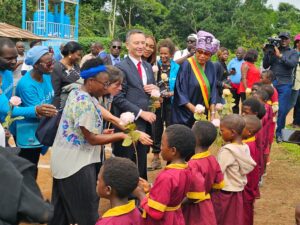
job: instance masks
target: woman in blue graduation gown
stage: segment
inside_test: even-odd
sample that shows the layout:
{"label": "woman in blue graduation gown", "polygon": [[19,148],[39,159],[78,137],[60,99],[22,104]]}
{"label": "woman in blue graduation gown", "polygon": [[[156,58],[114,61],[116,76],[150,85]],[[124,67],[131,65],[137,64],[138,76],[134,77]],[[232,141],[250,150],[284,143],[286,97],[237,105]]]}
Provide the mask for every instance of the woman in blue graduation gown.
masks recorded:
{"label": "woman in blue graduation gown", "polygon": [[198,103],[205,106],[207,116],[208,114],[210,120],[214,119],[215,111],[215,107],[217,96],[216,81],[216,72],[213,64],[210,60],[211,56],[216,53],[219,47],[219,41],[210,33],[203,31],[199,31],[197,35],[198,38],[195,55],[187,59],[182,65],[177,78],[174,93],[174,103],[172,109],[172,124],[183,124],[192,127],[195,121],[194,116],[195,108]]}

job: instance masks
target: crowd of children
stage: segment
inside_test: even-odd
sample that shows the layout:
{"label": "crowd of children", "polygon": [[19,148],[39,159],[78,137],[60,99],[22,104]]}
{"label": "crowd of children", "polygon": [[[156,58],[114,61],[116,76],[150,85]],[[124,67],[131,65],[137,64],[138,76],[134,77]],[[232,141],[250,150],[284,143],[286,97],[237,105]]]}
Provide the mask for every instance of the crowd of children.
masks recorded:
{"label": "crowd of children", "polygon": [[[254,204],[256,199],[260,198],[259,186],[262,185],[262,179],[266,171],[271,147],[275,132],[269,133],[270,129],[274,131],[274,123],[278,107],[277,94],[269,81],[272,75],[270,71],[262,73],[261,82],[253,85],[252,96],[244,101],[242,107],[242,115],[233,114],[225,116],[221,120],[219,131],[225,144],[218,150],[217,158],[210,154],[209,148],[216,140],[218,132],[215,126],[207,121],[197,121],[191,129],[183,125],[172,125],[166,128],[162,136],[161,149],[162,158],[167,162],[167,166],[159,173],[152,185],[138,177],[138,171],[134,164],[128,160],[116,157],[106,161],[99,174],[97,189],[99,195],[110,200],[112,208],[105,213],[96,225],[111,224],[122,224],[189,225],[254,225]],[[296,210],[296,217],[299,221],[299,210],[300,206]],[[136,199],[136,204],[128,199]]]}

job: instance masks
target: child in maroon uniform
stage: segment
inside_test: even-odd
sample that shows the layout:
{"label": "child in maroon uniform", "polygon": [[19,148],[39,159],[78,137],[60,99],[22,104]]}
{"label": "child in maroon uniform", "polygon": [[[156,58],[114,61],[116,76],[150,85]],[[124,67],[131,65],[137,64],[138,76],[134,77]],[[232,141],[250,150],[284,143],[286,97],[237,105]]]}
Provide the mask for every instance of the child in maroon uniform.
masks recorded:
{"label": "child in maroon uniform", "polygon": [[[270,85],[273,89],[273,95],[272,95],[268,104],[271,105],[273,112],[273,120],[270,125],[269,135],[269,139],[270,149],[273,142],[275,133],[276,121],[277,113],[279,108],[278,103],[278,93],[276,89],[277,88],[274,88],[272,84],[273,78],[274,76],[272,71],[270,70],[266,70],[268,71],[264,71],[261,75],[261,82],[265,85]],[[269,163],[269,158],[268,161]]]}
{"label": "child in maroon uniform", "polygon": [[214,194],[212,199],[214,204],[216,215],[218,225],[244,225],[243,195],[243,191],[247,181],[246,175],[253,170],[256,165],[255,161],[251,157],[249,147],[245,144],[242,143],[242,133],[245,126],[245,120],[239,115],[233,114],[224,117],[221,121],[220,130],[223,140],[228,143],[221,148],[217,158],[224,176],[225,185],[220,192]]}
{"label": "child in maroon uniform", "polygon": [[112,208],[105,212],[102,217],[98,221],[95,225],[133,225],[131,224],[142,225],[142,220],[141,214],[135,206],[135,201],[128,201],[128,197],[134,190],[138,186],[139,176],[138,170],[136,166],[131,160],[124,158],[115,157],[109,159],[105,161],[100,171],[98,176],[97,187],[97,192],[100,197],[103,198],[109,199],[111,204]]}
{"label": "child in maroon uniform", "polygon": [[[257,116],[261,121],[264,116],[265,116],[266,112],[264,105],[257,99],[253,97],[247,99],[243,102],[242,109],[242,115],[253,115]],[[256,146],[259,152],[260,158],[258,166],[261,175],[262,173],[263,175],[264,167],[263,156],[265,143],[266,139],[266,135],[264,130],[262,129],[261,129],[256,133],[255,137],[256,137],[255,143],[256,141]]]}
{"label": "child in maroon uniform", "polygon": [[243,193],[244,209],[244,225],[253,225],[254,211],[254,206],[255,198],[259,196],[259,189],[258,185],[260,176],[258,167],[260,154],[257,149],[255,139],[255,134],[262,128],[261,123],[257,116],[251,115],[246,115],[242,118],[244,118],[246,125],[243,131],[242,138],[243,136],[243,143],[247,144],[250,150],[250,154],[252,158],[257,164],[253,170],[247,175],[247,185],[246,185]]}
{"label": "child in maroon uniform", "polygon": [[196,139],[196,147],[195,154],[188,163],[189,167],[193,172],[194,176],[200,177],[204,177],[205,189],[204,198],[197,202],[189,204],[183,206],[183,213],[185,220],[186,224],[193,225],[216,225],[216,219],[214,209],[210,197],[213,189],[220,189],[224,187],[223,175],[220,168],[219,164],[214,156],[211,155],[208,149],[212,144],[215,140],[217,135],[217,130],[213,124],[207,121],[198,121],[193,126],[192,130],[195,135]]}
{"label": "child in maroon uniform", "polygon": [[266,112],[261,122],[262,122],[262,128],[261,128],[264,141],[263,144],[263,150],[261,153],[262,166],[263,165],[260,175],[262,176],[265,172],[266,175],[266,167],[267,159],[269,155],[270,151],[269,146],[269,129],[270,125],[273,120],[273,115],[272,108],[267,102],[269,99],[269,94],[262,88],[255,93],[254,96],[255,97],[264,105]]}
{"label": "child in maroon uniform", "polygon": [[185,223],[181,208],[181,203],[191,189],[191,184],[192,180],[191,173],[185,160],[188,157],[194,154],[195,150],[195,139],[194,135],[190,129],[183,125],[176,124],[167,127],[162,136],[161,149],[161,153],[162,157],[165,161],[170,162],[159,174],[155,180],[153,186],[150,190],[149,194],[145,195],[144,191],[140,186],[145,186],[144,181],[142,181],[139,187],[135,190],[134,194],[140,199],[143,210],[144,224],[149,225],[185,225]]}

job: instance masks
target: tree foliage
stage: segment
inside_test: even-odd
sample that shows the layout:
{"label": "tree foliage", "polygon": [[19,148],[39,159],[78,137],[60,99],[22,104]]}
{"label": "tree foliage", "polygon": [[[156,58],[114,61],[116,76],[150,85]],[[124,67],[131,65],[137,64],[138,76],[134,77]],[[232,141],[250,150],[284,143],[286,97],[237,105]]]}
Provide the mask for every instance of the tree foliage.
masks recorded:
{"label": "tree foliage", "polygon": [[[211,32],[221,41],[221,45],[233,50],[238,46],[243,46],[247,48],[254,48],[259,49],[269,36],[275,35],[280,31],[290,31],[292,35],[300,33],[300,10],[287,3],[281,3],[276,11],[267,5],[267,0],[213,0],[209,1],[203,0],[136,0],[80,0],[80,8],[79,35],[82,37],[104,37],[125,39],[125,35],[128,30],[133,28],[137,28],[141,29],[147,33],[152,34],[158,39],[169,37],[180,47],[184,47],[186,37],[191,33],[195,33],[199,30],[205,30]],[[0,14],[1,22],[5,22],[21,27],[21,0],[0,0]],[[36,0],[27,0],[27,18],[29,21],[36,6]],[[72,15],[72,7],[66,10]]]}

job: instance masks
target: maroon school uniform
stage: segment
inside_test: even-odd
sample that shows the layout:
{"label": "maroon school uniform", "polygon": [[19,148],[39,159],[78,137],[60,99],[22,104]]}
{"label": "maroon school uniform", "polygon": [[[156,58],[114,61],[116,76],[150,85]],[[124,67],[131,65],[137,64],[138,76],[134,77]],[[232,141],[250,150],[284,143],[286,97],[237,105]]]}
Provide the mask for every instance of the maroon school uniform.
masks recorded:
{"label": "maroon school uniform", "polygon": [[135,202],[131,200],[128,204],[120,206],[115,207],[111,209],[104,213],[104,215],[97,221],[96,225],[118,225],[122,224],[123,225],[142,225],[142,219],[141,214],[137,208],[135,206]]}
{"label": "maroon school uniform", "polygon": [[[260,197],[258,183],[259,183],[260,175],[258,165],[256,165],[254,169],[248,174],[247,175],[247,183],[244,189],[243,195],[244,217],[244,225],[253,225],[254,211],[254,206],[255,198]],[[243,141],[246,145],[247,144],[250,150],[250,154],[253,160],[257,163],[259,162],[260,158],[260,153],[257,149],[255,139],[255,137],[252,137],[248,139]]]}
{"label": "maroon school uniform", "polygon": [[181,203],[186,196],[190,189],[191,181],[191,173],[189,169],[187,164],[168,164],[165,168],[157,177],[148,195],[141,202],[141,207],[144,209],[143,216],[144,219],[143,224],[148,225],[185,225],[185,224],[181,208]]}
{"label": "maroon school uniform", "polygon": [[[211,197],[210,194],[212,189],[220,189],[224,186],[223,175],[221,171],[220,167],[215,157],[210,155],[210,151],[206,151],[201,153],[195,154],[188,163],[193,175],[192,182],[196,182],[201,183],[198,179],[203,180],[203,187],[204,189],[202,195],[198,196],[198,201],[194,203],[183,206],[183,213],[185,220],[186,224],[191,225],[215,225],[217,224],[213,205],[211,201]],[[201,188],[198,192],[202,192]]]}

